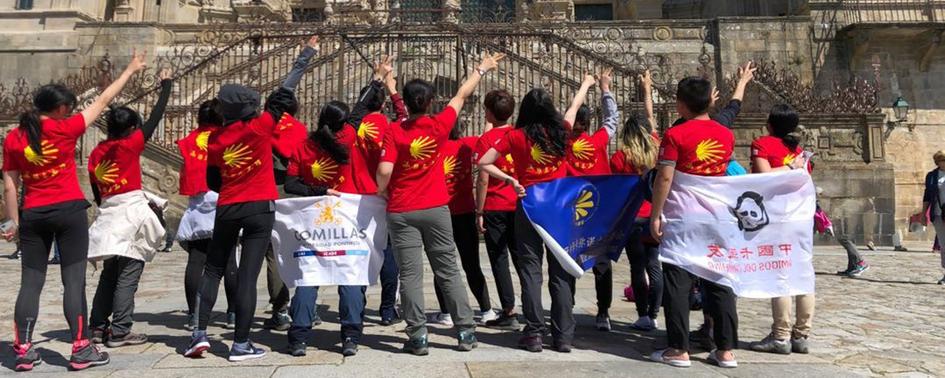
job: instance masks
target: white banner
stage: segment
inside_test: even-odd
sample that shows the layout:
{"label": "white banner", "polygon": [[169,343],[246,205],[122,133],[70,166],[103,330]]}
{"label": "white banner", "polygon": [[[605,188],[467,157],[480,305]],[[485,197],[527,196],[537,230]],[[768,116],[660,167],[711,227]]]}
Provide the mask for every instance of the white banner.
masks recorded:
{"label": "white banner", "polygon": [[812,263],[813,241],[813,219],[815,208],[815,189],[809,174],[800,170],[724,177],[703,177],[676,172],[668,199],[664,208],[663,240],[660,246],[660,260],[680,267],[698,276],[733,289],[737,296],[752,298],[766,298],[814,293],[815,278]]}
{"label": "white banner", "polygon": [[387,244],[386,201],[378,196],[344,194],[340,197],[330,196],[283,199],[276,201],[275,223],[273,228],[272,241],[281,277],[289,288],[300,286],[355,285],[372,285],[377,283]]}

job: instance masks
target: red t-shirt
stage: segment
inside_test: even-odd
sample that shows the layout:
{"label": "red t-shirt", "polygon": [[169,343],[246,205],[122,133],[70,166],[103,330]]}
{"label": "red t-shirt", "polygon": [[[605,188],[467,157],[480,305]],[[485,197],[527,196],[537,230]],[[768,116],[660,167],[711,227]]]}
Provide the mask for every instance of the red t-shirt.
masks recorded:
{"label": "red t-shirt", "polygon": [[734,148],[734,135],[729,129],[712,120],[690,120],[667,130],[661,143],[658,160],[662,164],[674,165],[676,170],[690,174],[704,176],[724,176]]}
{"label": "red t-shirt", "polygon": [[141,189],[141,177],[140,156],[144,150],[146,142],[142,130],[135,130],[126,138],[102,141],[94,148],[89,157],[88,168],[91,184],[96,185],[102,198]]}
{"label": "red t-shirt", "polygon": [[294,151],[305,141],[307,134],[307,126],[303,123],[287,113],[283,113],[276,125],[272,139],[273,151],[283,158],[287,158],[291,156]]}
{"label": "red t-shirt", "polygon": [[608,162],[607,148],[609,141],[609,136],[606,129],[602,128],[590,136],[585,132],[569,142],[567,153],[567,160],[569,167],[569,172],[570,176],[603,175],[610,174],[611,172]]}
{"label": "red t-shirt", "polygon": [[[613,174],[641,175],[634,166],[626,161],[626,156],[622,150],[618,150],[610,159],[610,167]],[[651,202],[644,200],[638,212],[637,217],[640,218],[649,218],[651,215]]]}
{"label": "red t-shirt", "polygon": [[220,168],[222,183],[217,206],[248,202],[276,200],[278,196],[274,177],[272,155],[272,139],[276,123],[268,112],[264,111],[262,115],[247,122],[240,121],[224,127],[210,135],[208,150],[208,165]]}
{"label": "red t-shirt", "polygon": [[365,116],[362,120],[356,134],[356,144],[358,151],[358,158],[363,159],[363,163],[367,170],[364,174],[360,174],[356,168],[355,172],[355,179],[359,188],[365,188],[366,193],[376,193],[376,173],[380,158],[384,137],[389,127],[388,120],[384,114],[378,113],[372,113]]}
{"label": "red t-shirt", "polygon": [[177,142],[179,150],[183,159],[183,164],[179,174],[179,191],[181,195],[188,196],[192,196],[209,191],[206,181],[207,153],[209,139],[211,134],[219,130],[220,127],[216,125],[200,125],[198,128],[192,131],[184,138]]}
{"label": "red t-shirt", "polygon": [[501,155],[511,154],[515,168],[516,176],[520,184],[526,187],[533,184],[553,180],[559,178],[566,177],[568,170],[565,156],[555,156],[547,153],[528,139],[523,129],[518,128],[508,132],[494,147]]}
{"label": "red t-shirt", "polygon": [[[347,163],[340,163],[336,161],[314,141],[307,139],[302,145],[298,147],[291,157],[287,169],[287,175],[300,177],[305,184],[317,186],[322,186],[345,193],[364,194],[356,185],[354,167],[355,158],[353,148],[357,134],[351,125],[346,125],[335,134],[337,142],[349,149],[349,158]],[[361,174],[365,174],[363,167],[360,167]]]}
{"label": "red t-shirt", "polygon": [[389,193],[388,212],[397,213],[428,209],[446,205],[449,201],[440,151],[456,121],[457,113],[452,107],[447,107],[435,116],[423,116],[415,119],[393,123],[387,131],[382,148],[381,161],[394,163],[393,173],[388,188]]}
{"label": "red t-shirt", "polygon": [[[504,181],[490,176],[483,210],[488,211],[515,211],[517,198],[518,198],[513,186],[504,182]],[[483,134],[478,140],[475,150],[476,154],[475,159],[477,160],[492,148],[512,130],[515,128],[511,125],[491,129]],[[511,154],[506,153],[495,161],[495,166],[504,173],[509,175],[515,178],[515,168]]]}
{"label": "red t-shirt", "polygon": [[9,131],[3,143],[3,171],[18,171],[23,182],[24,192],[23,208],[28,209],[71,201],[86,199],[78,184],[75,160],[76,141],[86,131],[86,125],[82,114],[77,114],[61,120],[47,119],[42,120],[41,155],[30,147],[26,131],[18,127]]}
{"label": "red t-shirt", "polygon": [[479,137],[467,137],[457,140],[447,140],[440,149],[443,156],[443,166],[447,188],[450,198],[449,206],[451,214],[467,214],[475,211],[474,189],[472,171],[474,156],[473,151]]}
{"label": "red t-shirt", "polygon": [[[755,158],[761,158],[767,160],[772,168],[779,168],[793,163],[794,159],[803,152],[802,147],[798,146],[791,152],[781,139],[771,136],[763,136],[753,141],[751,145],[751,158],[753,162]],[[752,173],[759,173],[753,163],[752,162]],[[810,171],[810,166],[807,167]]]}

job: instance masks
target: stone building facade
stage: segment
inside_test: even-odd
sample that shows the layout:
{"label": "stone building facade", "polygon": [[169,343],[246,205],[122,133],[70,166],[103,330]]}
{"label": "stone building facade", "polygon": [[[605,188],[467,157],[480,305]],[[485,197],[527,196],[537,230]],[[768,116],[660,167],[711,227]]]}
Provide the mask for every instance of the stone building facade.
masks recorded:
{"label": "stone building facade", "polygon": [[[834,83],[846,84],[855,76],[875,83],[880,115],[804,115],[810,138],[807,142],[824,159],[815,174],[824,191],[823,204],[861,240],[889,243],[897,230],[908,238],[929,238],[928,234],[906,234],[906,219],[921,206],[922,178],[932,168],[931,154],[945,147],[945,64],[945,0],[869,0],[851,1],[817,0],[257,0],[5,0],[0,7],[0,97],[10,90],[21,77],[29,86],[60,79],[107,58],[112,65],[121,66],[135,47],[160,61],[184,44],[192,44],[223,24],[299,23],[299,28],[327,28],[346,25],[362,25],[367,30],[383,24],[427,20],[414,18],[430,9],[442,9],[429,22],[468,23],[499,22],[510,31],[519,28],[546,33],[574,42],[579,49],[633,69],[661,65],[666,84],[686,74],[702,74],[724,83],[745,60],[766,61],[793,73],[800,83],[812,85],[815,93],[831,93]],[[152,187],[171,196],[175,190],[170,160],[160,153],[151,154],[144,168]],[[764,119],[760,114],[746,114],[739,124],[740,157],[746,157],[749,138],[763,133]],[[911,105],[907,118],[897,119],[890,106],[900,96]]]}

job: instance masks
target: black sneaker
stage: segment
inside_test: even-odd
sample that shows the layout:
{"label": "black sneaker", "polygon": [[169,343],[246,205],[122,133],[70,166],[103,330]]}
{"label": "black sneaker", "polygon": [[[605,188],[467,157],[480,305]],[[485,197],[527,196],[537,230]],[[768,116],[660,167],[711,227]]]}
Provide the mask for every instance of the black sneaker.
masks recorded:
{"label": "black sneaker", "polygon": [[205,333],[203,335],[192,337],[192,341],[189,348],[185,351],[184,356],[190,358],[200,358],[204,352],[210,348],[209,340]]}
{"label": "black sneaker", "polygon": [[104,365],[109,363],[109,356],[107,352],[100,352],[94,344],[90,343],[89,344],[77,350],[73,348],[73,352],[70,358],[69,368],[74,371],[83,370],[91,367]]}
{"label": "black sneaker", "polygon": [[247,341],[245,348],[239,348],[235,342],[231,348],[228,360],[231,362],[236,362],[265,357],[266,353],[264,349],[255,347],[251,341]]}
{"label": "black sneaker", "polygon": [[90,341],[95,344],[103,344],[106,339],[107,341],[109,331],[105,329],[97,328],[91,328],[91,334]]}
{"label": "black sneaker", "polygon": [[20,259],[21,253],[19,250],[17,250],[8,257],[11,259],[16,260]]}
{"label": "black sneaker", "polygon": [[478,346],[478,343],[474,331],[469,330],[459,332],[458,341],[458,351],[470,351]]}
{"label": "black sneaker", "polygon": [[849,268],[849,269],[842,271],[838,271],[837,270],[836,275],[841,276],[849,276],[850,272],[854,269],[853,268]]}
{"label": "black sneaker", "polygon": [[404,345],[403,350],[406,352],[411,353],[417,356],[425,356],[429,354],[427,336],[423,336],[418,338],[408,340]]}
{"label": "black sneaker", "polygon": [[498,316],[496,319],[485,322],[486,327],[504,330],[512,330],[516,331],[520,330],[521,326],[518,322],[517,315],[513,313],[509,314],[503,311]]}
{"label": "black sneaker", "polygon": [[316,313],[312,320],[312,327],[318,326],[322,324],[323,321],[322,320],[318,314]]}
{"label": "black sneaker", "polygon": [[342,355],[348,357],[357,355],[358,350],[358,344],[350,338],[346,338],[342,345]]}
{"label": "black sneaker", "polygon": [[293,356],[298,357],[306,356],[307,343],[302,342],[296,342],[290,344],[288,348],[288,353]]}
{"label": "black sneaker", "polygon": [[60,264],[60,260],[58,257],[54,256],[53,258],[49,260],[48,264],[51,265],[58,265]]}
{"label": "black sneaker", "polygon": [[273,330],[282,331],[287,331],[291,326],[291,321],[287,311],[274,312],[271,318],[267,319],[264,323],[264,328]]}
{"label": "black sneaker", "polygon": [[226,322],[224,328],[227,329],[235,329],[235,326],[236,316],[235,312],[228,312],[227,315]]}
{"label": "black sneaker", "polygon": [[380,325],[385,326],[390,326],[402,322],[402,319],[401,319],[397,317],[392,317],[394,318],[382,318],[379,323]]}
{"label": "black sneaker", "polygon": [[15,371],[31,371],[36,366],[41,364],[42,362],[41,358],[38,352],[34,349],[32,344],[13,345],[13,347],[16,354]]}
{"label": "black sneaker", "polygon": [[542,340],[541,336],[537,335],[532,335],[530,336],[525,336],[521,338],[518,343],[519,347],[520,347],[530,352],[541,352],[543,348],[542,345]]}
{"label": "black sneaker", "polygon": [[124,346],[137,345],[145,344],[148,340],[148,336],[144,334],[138,334],[130,332],[126,334],[121,336],[116,336],[113,334],[108,337],[105,342],[105,345],[110,348],[115,348]]}
{"label": "black sneaker", "polygon": [[572,349],[572,347],[571,343],[565,342],[560,342],[556,341],[553,345],[555,350],[561,353],[571,353]]}

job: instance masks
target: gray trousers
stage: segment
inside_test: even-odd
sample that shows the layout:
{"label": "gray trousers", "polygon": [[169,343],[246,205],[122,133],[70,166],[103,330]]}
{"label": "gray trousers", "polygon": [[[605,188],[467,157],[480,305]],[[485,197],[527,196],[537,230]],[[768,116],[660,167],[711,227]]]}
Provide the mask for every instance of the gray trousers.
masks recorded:
{"label": "gray trousers", "polygon": [[395,258],[400,270],[400,286],[402,313],[407,325],[406,332],[411,340],[423,337],[427,335],[424,299],[423,274],[423,254],[425,251],[436,280],[441,283],[446,309],[451,314],[456,328],[461,332],[475,329],[472,309],[469,304],[465,283],[457,263],[457,250],[454,244],[450,213],[446,206],[429,209],[400,213],[388,213],[388,227],[395,253]]}
{"label": "gray trousers", "polygon": [[850,236],[845,234],[837,234],[836,239],[841,246],[846,250],[848,258],[847,270],[852,270],[858,264],[864,260],[861,253],[858,250],[855,244],[852,240]]}
{"label": "gray trousers", "polygon": [[142,261],[126,257],[117,256],[105,260],[96,292],[93,299],[92,309],[90,315],[90,328],[106,330],[110,324],[112,336],[122,336],[128,334],[131,330],[133,324],[134,298],[145,263]]}

